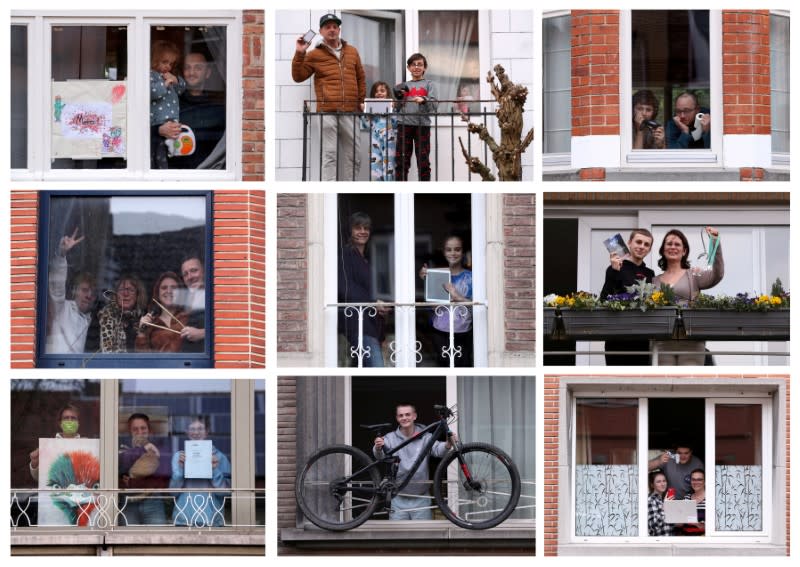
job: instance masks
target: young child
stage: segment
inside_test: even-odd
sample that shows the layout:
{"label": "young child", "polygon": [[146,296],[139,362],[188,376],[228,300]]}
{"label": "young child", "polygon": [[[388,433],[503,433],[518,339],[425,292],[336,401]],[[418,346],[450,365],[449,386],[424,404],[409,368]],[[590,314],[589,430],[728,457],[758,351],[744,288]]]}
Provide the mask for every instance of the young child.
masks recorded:
{"label": "young child", "polygon": [[179,95],[186,90],[186,83],[182,77],[177,77],[172,72],[178,61],[180,53],[175,43],[160,40],[153,43],[151,52],[150,93],[151,158],[151,167],[157,169],[168,169],[167,150],[164,139],[158,132],[158,127],[166,122],[179,120]]}
{"label": "young child", "polygon": [[[398,129],[397,117],[393,114],[369,114],[361,117],[361,128],[371,130],[370,143],[371,150],[370,161],[370,175],[371,181],[395,181],[395,162],[396,144]],[[390,88],[386,82],[378,81],[373,84],[370,93],[370,98],[391,99]]]}
{"label": "young child", "polygon": [[434,82],[424,78],[427,67],[427,59],[420,53],[414,53],[407,59],[407,68],[412,78],[395,86],[395,95],[400,101],[399,132],[396,159],[397,179],[406,182],[412,156],[415,146],[419,181],[430,181],[431,174],[430,165],[430,113],[436,111],[436,95]]}

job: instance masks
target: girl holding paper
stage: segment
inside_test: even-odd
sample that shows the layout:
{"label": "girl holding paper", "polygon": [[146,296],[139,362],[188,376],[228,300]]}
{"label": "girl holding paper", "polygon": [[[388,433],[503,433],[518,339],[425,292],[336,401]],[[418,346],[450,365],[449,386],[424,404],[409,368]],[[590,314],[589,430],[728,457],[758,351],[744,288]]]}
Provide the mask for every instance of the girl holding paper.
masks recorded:
{"label": "girl holding paper", "polygon": [[[451,235],[445,238],[443,245],[443,253],[450,270],[451,282],[443,287],[450,293],[450,302],[466,302],[472,300],[472,273],[465,265],[465,257],[463,240],[459,236]],[[469,367],[473,366],[472,355],[473,336],[472,331],[472,312],[470,307],[455,307],[453,311],[454,345],[456,349],[460,348],[460,355],[455,355],[454,362],[455,367]],[[450,309],[445,306],[434,310],[434,314],[431,320],[433,335],[433,341],[438,365],[446,367],[450,365],[450,358],[446,351],[450,343]],[[427,274],[428,265],[424,263],[419,273],[420,278],[425,279]]]}
{"label": "girl holding paper", "polygon": [[173,272],[164,272],[159,277],[154,285],[148,313],[141,317],[135,343],[135,351],[140,352],[180,352],[183,342],[181,332],[188,320],[188,315],[178,302],[178,291],[180,287],[180,278]]}
{"label": "girl holding paper", "polygon": [[[172,517],[175,526],[218,527],[224,525],[225,493],[213,492],[182,492],[177,495]],[[186,456],[183,450],[176,452],[172,459],[172,474],[169,488],[201,489],[206,488],[229,488],[231,483],[231,466],[227,457],[212,444],[211,453],[211,478],[185,478],[185,468]],[[198,416],[189,425],[186,432],[188,440],[206,440],[209,431],[205,418]]]}
{"label": "girl holding paper", "polygon": [[[688,240],[680,230],[672,229],[666,234],[659,250],[660,258],[657,264],[664,272],[652,280],[657,289],[662,283],[672,286],[676,301],[680,304],[686,304],[696,299],[702,290],[714,287],[724,278],[724,265],[718,229],[708,226],[704,229],[709,238],[709,257],[710,269],[706,270],[691,267],[688,260],[690,250]],[[680,340],[669,340],[665,341],[654,341],[654,345],[659,351],[659,365],[703,365],[705,357],[705,345],[704,341]],[[694,351],[694,354],[674,355],[668,351]]]}

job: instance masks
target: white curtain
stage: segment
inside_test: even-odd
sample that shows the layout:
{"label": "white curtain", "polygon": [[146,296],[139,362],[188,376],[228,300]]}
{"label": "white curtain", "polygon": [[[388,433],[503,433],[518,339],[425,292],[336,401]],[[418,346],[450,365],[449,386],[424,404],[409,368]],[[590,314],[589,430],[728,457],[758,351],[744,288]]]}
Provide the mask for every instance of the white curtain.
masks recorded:
{"label": "white curtain", "polygon": [[535,382],[533,377],[458,377],[458,414],[460,438],[467,442],[485,442],[496,446],[511,456],[520,473],[522,484],[521,496],[517,510],[511,517],[519,519],[534,519],[535,471]]}
{"label": "white curtain", "polygon": [[[478,63],[477,58],[477,50],[472,44],[473,33],[477,31],[477,11],[439,11],[433,12],[419,11],[419,26],[420,30],[419,49],[427,58],[429,71],[425,76],[435,80],[439,100],[456,100],[460,83],[473,80]],[[444,110],[450,111],[449,104]]]}
{"label": "white curtain", "polygon": [[772,152],[789,154],[790,136],[789,130],[790,112],[790,50],[789,17],[774,14],[770,15],[770,60]]}
{"label": "white curtain", "polygon": [[543,19],[543,54],[544,66],[543,89],[544,102],[543,106],[544,154],[570,153],[571,144],[571,15]]}

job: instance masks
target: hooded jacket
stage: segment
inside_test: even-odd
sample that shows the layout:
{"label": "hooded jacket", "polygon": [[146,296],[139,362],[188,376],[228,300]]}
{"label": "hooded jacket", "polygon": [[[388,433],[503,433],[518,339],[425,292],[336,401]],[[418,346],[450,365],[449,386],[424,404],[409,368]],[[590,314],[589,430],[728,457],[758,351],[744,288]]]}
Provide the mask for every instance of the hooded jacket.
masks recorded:
{"label": "hooded jacket", "polygon": [[323,43],[303,53],[295,52],[292,62],[292,77],[295,82],[303,82],[314,74],[314,86],[318,112],[360,112],[360,105],[366,97],[366,80],[358,49],[341,40],[341,60],[330,47]]}

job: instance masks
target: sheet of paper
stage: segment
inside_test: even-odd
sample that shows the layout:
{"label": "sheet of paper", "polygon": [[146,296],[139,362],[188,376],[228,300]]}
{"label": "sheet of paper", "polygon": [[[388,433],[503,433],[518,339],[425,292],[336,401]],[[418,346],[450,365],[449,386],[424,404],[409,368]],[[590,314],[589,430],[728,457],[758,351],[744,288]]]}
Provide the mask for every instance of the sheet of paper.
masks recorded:
{"label": "sheet of paper", "polygon": [[697,503],[693,500],[664,500],[665,522],[670,524],[683,523],[698,523],[697,510]]}
{"label": "sheet of paper", "polygon": [[184,478],[190,478],[211,479],[213,475],[212,470],[212,441],[208,440],[187,440],[185,443],[185,449]]}

